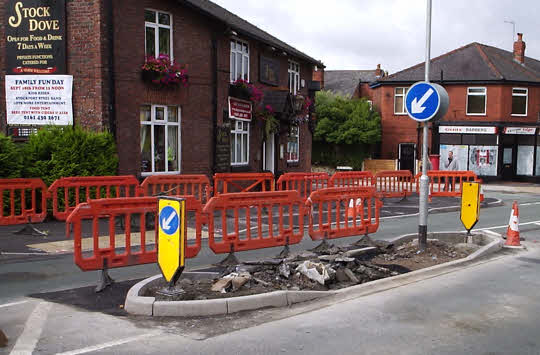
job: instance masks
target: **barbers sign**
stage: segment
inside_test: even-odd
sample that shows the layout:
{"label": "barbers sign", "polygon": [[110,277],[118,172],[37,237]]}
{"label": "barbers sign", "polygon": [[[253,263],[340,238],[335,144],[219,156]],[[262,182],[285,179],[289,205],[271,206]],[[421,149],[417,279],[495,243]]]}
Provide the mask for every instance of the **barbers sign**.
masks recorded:
{"label": "barbers sign", "polygon": [[5,6],[6,71],[6,75],[29,74],[66,74],[65,5],[65,0],[7,0]]}

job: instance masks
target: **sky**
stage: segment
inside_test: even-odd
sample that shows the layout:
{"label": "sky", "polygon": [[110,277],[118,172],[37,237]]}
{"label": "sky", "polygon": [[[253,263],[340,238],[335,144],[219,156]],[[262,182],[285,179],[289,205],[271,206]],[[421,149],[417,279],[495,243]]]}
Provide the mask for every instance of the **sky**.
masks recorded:
{"label": "sky", "polygon": [[[324,63],[327,70],[360,70],[375,69],[379,62],[384,70],[393,73],[423,62],[425,58],[427,0],[228,0],[211,0],[299,50]],[[435,57],[473,42],[477,42],[511,51],[513,47],[513,25],[504,21],[514,21],[516,32],[521,32],[526,43],[526,56],[540,60],[540,28],[537,21],[540,11],[540,0],[433,0],[431,58]]]}

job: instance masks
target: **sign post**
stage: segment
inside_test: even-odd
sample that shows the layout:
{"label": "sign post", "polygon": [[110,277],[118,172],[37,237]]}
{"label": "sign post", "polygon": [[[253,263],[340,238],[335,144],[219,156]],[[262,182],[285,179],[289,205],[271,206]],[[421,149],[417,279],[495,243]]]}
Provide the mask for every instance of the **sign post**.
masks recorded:
{"label": "sign post", "polygon": [[428,161],[428,120],[438,120],[445,115],[448,108],[449,101],[447,92],[442,86],[435,84],[429,83],[430,63],[431,37],[431,24],[432,0],[427,0],[426,41],[425,66],[425,81],[416,83],[408,90],[406,97],[406,109],[409,116],[416,121],[423,123],[423,141],[422,164],[422,175],[420,179],[419,227],[419,250],[425,250],[427,245],[427,228],[428,206],[429,180],[427,175]]}
{"label": "sign post", "polygon": [[467,236],[470,237],[472,228],[475,226],[479,219],[480,207],[480,184],[476,182],[467,182],[462,184],[462,194],[461,211],[460,218],[464,226],[467,231]]}
{"label": "sign post", "polygon": [[159,220],[158,233],[158,263],[164,279],[168,282],[168,286],[160,291],[159,294],[164,296],[171,297],[178,296],[185,292],[181,289],[176,289],[175,286],[184,269],[185,263],[185,237],[184,233],[185,229],[185,199],[181,198],[167,197],[160,197],[158,200],[158,216]]}

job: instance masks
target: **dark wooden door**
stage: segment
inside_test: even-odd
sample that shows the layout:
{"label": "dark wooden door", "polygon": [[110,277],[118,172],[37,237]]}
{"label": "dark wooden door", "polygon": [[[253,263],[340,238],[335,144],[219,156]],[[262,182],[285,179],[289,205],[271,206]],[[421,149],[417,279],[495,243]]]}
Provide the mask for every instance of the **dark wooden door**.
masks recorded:
{"label": "dark wooden door", "polygon": [[416,148],[415,144],[409,143],[403,143],[399,145],[399,170],[410,170],[414,175],[415,169],[415,155]]}

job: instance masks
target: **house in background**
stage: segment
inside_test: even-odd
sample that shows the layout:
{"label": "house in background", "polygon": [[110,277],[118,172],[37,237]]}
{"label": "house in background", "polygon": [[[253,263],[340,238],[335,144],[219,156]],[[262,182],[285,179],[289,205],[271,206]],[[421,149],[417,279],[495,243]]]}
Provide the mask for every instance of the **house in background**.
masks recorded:
{"label": "house in background", "polygon": [[[448,112],[440,121],[430,123],[429,145],[433,154],[440,154],[441,162],[439,168],[443,168],[443,162],[451,150],[457,158],[460,170],[470,170],[485,178],[504,179],[537,180],[540,176],[540,141],[538,125],[540,121],[540,61],[526,56],[523,35],[519,33],[512,52],[479,43],[472,43],[433,59],[431,63],[430,81],[440,84],[447,90],[450,100]],[[415,170],[416,160],[420,153],[421,142],[420,125],[408,117],[405,108],[405,96],[409,87],[415,82],[424,80],[424,62],[412,67],[380,79],[369,86],[376,94],[374,103],[380,111],[382,120],[382,134],[381,159],[398,159],[400,169]]]}
{"label": "house in background", "polygon": [[324,85],[323,89],[332,93],[341,95],[348,98],[365,98],[373,103],[375,92],[371,89],[370,84],[384,77],[385,73],[381,68],[380,63],[375,70],[326,70],[324,73]]}

